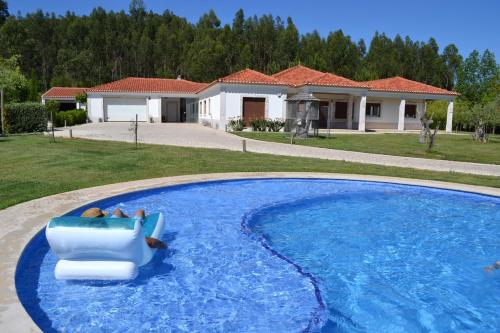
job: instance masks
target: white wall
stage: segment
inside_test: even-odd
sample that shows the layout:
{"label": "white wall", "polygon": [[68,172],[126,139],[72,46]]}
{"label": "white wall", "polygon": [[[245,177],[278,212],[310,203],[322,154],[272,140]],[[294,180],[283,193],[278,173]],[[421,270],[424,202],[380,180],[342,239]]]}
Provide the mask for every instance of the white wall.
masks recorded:
{"label": "white wall", "polygon": [[242,117],[243,113],[243,97],[266,98],[266,118],[285,118],[285,100],[287,96],[283,87],[275,86],[266,86],[248,85],[244,86],[238,85],[227,85],[225,90],[226,92],[226,119],[229,119],[237,117]]}
{"label": "white wall", "polygon": [[88,96],[87,98],[88,114],[90,121],[95,122],[104,121],[104,115],[103,100],[102,96]]}
{"label": "white wall", "polygon": [[[366,115],[365,123],[367,129],[398,129],[399,106],[402,99],[386,98],[380,98],[369,96],[367,99],[367,103],[381,103],[381,112],[380,117],[373,117]],[[405,118],[405,129],[418,129],[420,126],[419,114],[423,109],[424,101],[418,100],[406,99],[406,105],[417,104],[417,118]],[[359,119],[355,114],[355,122]],[[356,114],[359,114],[356,108]]]}
{"label": "white wall", "polygon": [[147,121],[150,122],[152,117],[153,118],[153,122],[161,122],[161,109],[162,105],[160,97],[153,97],[149,99],[148,99],[147,103],[148,117]]}

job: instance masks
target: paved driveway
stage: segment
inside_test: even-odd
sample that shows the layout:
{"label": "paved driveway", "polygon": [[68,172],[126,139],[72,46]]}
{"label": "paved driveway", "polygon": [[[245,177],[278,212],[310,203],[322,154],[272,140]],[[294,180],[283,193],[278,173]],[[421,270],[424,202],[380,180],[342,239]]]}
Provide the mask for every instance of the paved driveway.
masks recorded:
{"label": "paved driveway", "polygon": [[[425,170],[457,172],[484,175],[500,176],[500,165],[495,165],[461,162],[405,157],[338,150],[277,143],[246,139],[247,151],[252,152],[279,155],[316,158],[374,164],[389,166],[406,167]],[[242,138],[237,136],[197,124],[182,124],[178,123],[164,124],[139,123],[138,137],[140,142],[158,144],[192,147],[223,149],[242,151]],[[94,123],[72,127],[74,137],[86,138],[91,139],[133,142],[133,132],[129,130],[130,123]],[[68,136],[68,130],[62,130],[57,135]]]}

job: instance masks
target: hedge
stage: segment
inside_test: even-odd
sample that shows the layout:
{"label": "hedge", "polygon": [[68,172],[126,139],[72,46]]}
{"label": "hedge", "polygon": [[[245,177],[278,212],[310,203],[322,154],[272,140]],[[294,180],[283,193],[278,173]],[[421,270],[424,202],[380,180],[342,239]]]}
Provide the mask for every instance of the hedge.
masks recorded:
{"label": "hedge", "polygon": [[47,123],[48,121],[45,106],[39,103],[33,102],[25,102],[23,103],[12,103],[5,106],[5,116],[6,133],[13,133],[38,132],[47,131]]}
{"label": "hedge", "polygon": [[60,127],[65,125],[67,126],[71,126],[85,123],[87,119],[87,115],[85,110],[77,109],[78,110],[73,110],[63,111],[57,112],[54,117],[55,126]]}

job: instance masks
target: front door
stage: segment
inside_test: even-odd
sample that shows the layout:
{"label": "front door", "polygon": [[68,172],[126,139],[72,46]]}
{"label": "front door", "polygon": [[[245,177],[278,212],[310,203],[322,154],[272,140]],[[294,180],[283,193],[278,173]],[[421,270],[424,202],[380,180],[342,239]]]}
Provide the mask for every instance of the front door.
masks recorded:
{"label": "front door", "polygon": [[243,118],[245,122],[245,126],[250,126],[250,121],[260,119],[265,119],[265,98],[255,98],[243,97]]}

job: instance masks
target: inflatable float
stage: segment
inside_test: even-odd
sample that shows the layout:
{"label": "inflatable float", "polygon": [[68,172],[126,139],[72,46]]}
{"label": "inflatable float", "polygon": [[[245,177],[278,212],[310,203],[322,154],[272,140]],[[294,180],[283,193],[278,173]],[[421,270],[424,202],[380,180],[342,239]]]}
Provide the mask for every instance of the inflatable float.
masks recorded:
{"label": "inflatable float", "polygon": [[164,227],[163,215],[159,213],[147,215],[144,219],[103,217],[97,218],[90,218],[69,216],[57,217],[50,220],[46,228],[46,237],[51,248],[59,259],[55,269],[55,279],[70,279],[83,280],[87,279],[100,280],[123,280],[134,279],[138,273],[138,267],[147,264],[153,256],[156,249],[151,248],[147,245],[145,237],[160,239],[163,233]]}

